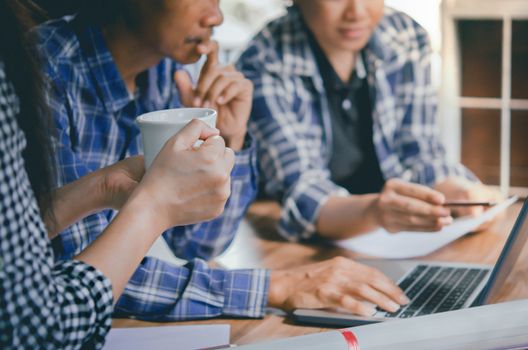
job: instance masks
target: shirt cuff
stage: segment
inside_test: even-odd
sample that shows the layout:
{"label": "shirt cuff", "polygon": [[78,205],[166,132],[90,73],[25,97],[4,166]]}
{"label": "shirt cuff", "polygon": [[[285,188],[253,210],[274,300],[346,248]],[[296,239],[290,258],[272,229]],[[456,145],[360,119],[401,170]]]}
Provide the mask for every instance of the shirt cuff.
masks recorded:
{"label": "shirt cuff", "polygon": [[317,179],[304,179],[299,180],[297,186],[290,196],[284,200],[278,228],[279,233],[285,238],[290,241],[306,240],[312,238],[316,233],[316,224],[320,211],[329,198],[333,196],[345,197],[350,194],[347,190],[337,185],[328,179],[319,178]]}
{"label": "shirt cuff", "polygon": [[74,288],[79,291],[77,297],[83,297],[78,307],[86,310],[86,314],[92,311],[95,318],[93,322],[96,326],[93,333],[88,341],[92,344],[103,344],[107,334],[111,327],[113,307],[113,298],[111,282],[102,272],[89,265],[77,260],[71,260],[58,263],[54,266],[54,272],[55,276],[62,279],[66,287]]}
{"label": "shirt cuff", "polygon": [[252,136],[248,133],[245,140],[243,148],[235,153],[235,164],[231,174],[231,178],[246,178],[252,174],[252,172],[255,172],[256,166],[256,149],[254,140]]}
{"label": "shirt cuff", "polygon": [[253,269],[249,270],[235,270],[227,271],[225,278],[225,296],[223,310],[223,314],[228,316],[259,318],[264,316],[265,310],[267,303],[269,286],[270,274],[269,270],[263,269]]}

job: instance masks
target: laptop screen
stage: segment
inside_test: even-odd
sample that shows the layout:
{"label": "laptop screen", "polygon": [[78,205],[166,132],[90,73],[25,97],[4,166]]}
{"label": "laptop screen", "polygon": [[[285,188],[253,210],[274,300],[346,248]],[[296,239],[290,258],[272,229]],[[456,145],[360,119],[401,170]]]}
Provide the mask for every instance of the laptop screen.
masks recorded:
{"label": "laptop screen", "polygon": [[475,306],[487,304],[497,296],[504,284],[508,275],[512,270],[528,238],[528,199],[526,199],[515,223],[509,236],[486,285],[479,296],[472,305]]}

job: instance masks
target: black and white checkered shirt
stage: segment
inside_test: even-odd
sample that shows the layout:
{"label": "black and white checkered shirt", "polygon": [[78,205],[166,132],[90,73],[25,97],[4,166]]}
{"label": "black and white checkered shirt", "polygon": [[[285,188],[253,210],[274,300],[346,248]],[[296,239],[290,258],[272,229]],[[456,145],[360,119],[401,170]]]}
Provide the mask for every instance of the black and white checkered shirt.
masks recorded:
{"label": "black and white checkered shirt", "polygon": [[41,219],[37,203],[26,173],[22,153],[26,145],[26,139],[16,120],[16,116],[19,111],[19,102],[13,87],[6,79],[3,62],[0,62],[0,349],[79,349],[88,341],[97,348],[101,348],[106,334],[111,326],[112,296],[110,281],[104,277],[102,273],[79,261],[71,261],[54,264],[52,251],[44,225]]}

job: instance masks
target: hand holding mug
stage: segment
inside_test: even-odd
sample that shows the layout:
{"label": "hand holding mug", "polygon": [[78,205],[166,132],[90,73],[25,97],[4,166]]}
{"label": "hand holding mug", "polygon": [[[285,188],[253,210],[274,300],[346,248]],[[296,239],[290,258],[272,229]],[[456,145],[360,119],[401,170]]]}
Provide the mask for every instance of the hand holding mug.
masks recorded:
{"label": "hand holding mug", "polygon": [[247,123],[250,114],[252,103],[253,87],[252,83],[233,67],[220,65],[218,61],[218,44],[213,41],[198,45],[198,53],[207,55],[207,59],[202,69],[197,83],[194,87],[188,74],[184,71],[179,71],[175,73],[174,79],[184,105],[188,107],[195,107],[212,108],[218,111],[217,126],[229,147],[237,151],[242,148],[247,129]]}
{"label": "hand holding mug", "polygon": [[[144,176],[134,195],[141,195],[146,208],[152,210],[162,223],[161,226],[165,229],[175,226],[185,225],[210,220],[220,215],[230,194],[230,174],[234,164],[234,154],[232,150],[225,147],[225,142],[219,135],[219,131],[198,120],[194,119],[179,132],[167,141]],[[200,147],[194,147],[198,140],[205,141]]]}

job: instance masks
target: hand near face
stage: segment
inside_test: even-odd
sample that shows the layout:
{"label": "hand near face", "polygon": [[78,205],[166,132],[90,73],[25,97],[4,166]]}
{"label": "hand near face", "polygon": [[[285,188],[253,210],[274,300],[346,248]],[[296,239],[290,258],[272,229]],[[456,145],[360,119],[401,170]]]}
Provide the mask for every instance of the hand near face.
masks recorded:
{"label": "hand near face", "polygon": [[390,179],[386,183],[382,191],[373,207],[374,214],[379,224],[389,232],[410,231],[421,231],[434,232],[453,222],[449,209],[442,206],[445,200],[445,198],[443,194],[425,186],[406,182],[398,179]]}
{"label": "hand near face", "polygon": [[409,302],[402,290],[381,272],[375,269],[342,257],[338,257],[326,261],[286,270],[272,271],[270,281],[268,302],[269,306],[283,309],[288,311],[297,308],[342,308],[352,313],[364,316],[372,315],[376,310],[368,303],[376,305],[389,312],[394,312]]}
{"label": "hand near face", "polygon": [[237,151],[241,149],[247,129],[247,122],[249,118],[252,102],[253,84],[232,66],[223,66],[218,63],[218,45],[215,41],[207,44],[200,44],[197,49],[202,54],[206,54],[207,58],[195,87],[193,87],[191,80],[187,73],[183,71],[176,72],[174,79],[181,96],[184,105],[190,107],[197,107],[212,108],[218,111],[217,127],[226,141],[227,146]]}

